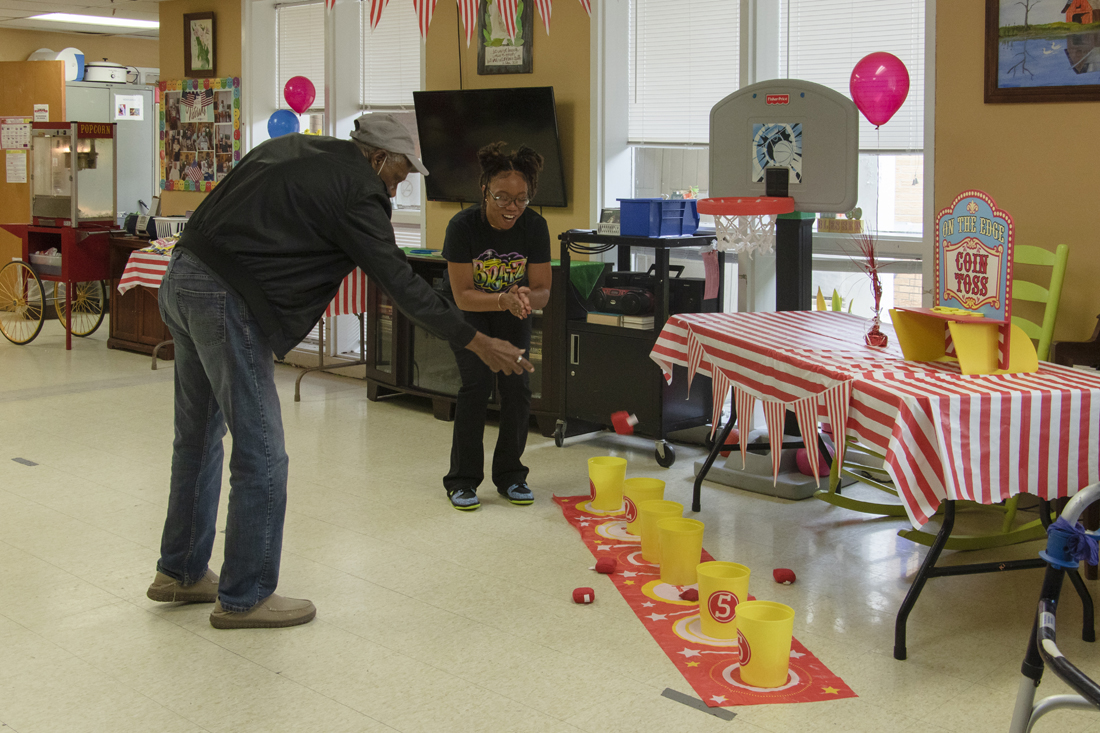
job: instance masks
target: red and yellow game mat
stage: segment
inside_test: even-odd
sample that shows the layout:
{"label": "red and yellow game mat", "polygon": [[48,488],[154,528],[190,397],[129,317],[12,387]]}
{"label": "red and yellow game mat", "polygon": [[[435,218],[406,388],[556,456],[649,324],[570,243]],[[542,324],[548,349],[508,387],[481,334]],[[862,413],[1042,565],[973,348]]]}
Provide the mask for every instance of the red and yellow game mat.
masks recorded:
{"label": "red and yellow game mat", "polygon": [[[698,603],[679,599],[688,586],[680,587],[661,583],[659,567],[641,558],[640,538],[626,533],[624,515],[591,509],[589,496],[553,497],[561,507],[565,518],[580,531],[583,541],[597,559],[614,558],[618,567],[610,578],[639,619],[703,701],[710,707],[819,701],[855,697],[854,691],[797,641],[793,639],[787,684],[773,689],[753,687],[741,681],[739,670],[739,649],[737,640],[717,640],[701,634]],[[714,559],[703,549],[702,560]]]}

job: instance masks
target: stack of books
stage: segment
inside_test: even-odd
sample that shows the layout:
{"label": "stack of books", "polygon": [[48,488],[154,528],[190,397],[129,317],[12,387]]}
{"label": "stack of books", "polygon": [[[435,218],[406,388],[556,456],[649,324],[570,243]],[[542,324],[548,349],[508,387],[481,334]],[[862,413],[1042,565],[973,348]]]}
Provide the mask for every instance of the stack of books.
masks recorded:
{"label": "stack of books", "polygon": [[653,330],[655,323],[654,316],[650,315],[646,316],[637,316],[623,315],[621,318],[621,326],[628,328],[643,330]]}
{"label": "stack of books", "polygon": [[589,312],[587,315],[587,323],[614,326],[618,327],[622,325],[622,320],[623,316],[616,314],[597,312]]}

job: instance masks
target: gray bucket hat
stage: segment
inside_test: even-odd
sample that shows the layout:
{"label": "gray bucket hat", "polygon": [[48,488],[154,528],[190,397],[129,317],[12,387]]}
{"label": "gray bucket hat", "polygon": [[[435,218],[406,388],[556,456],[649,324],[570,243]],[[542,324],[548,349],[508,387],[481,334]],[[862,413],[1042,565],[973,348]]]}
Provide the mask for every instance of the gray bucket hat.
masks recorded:
{"label": "gray bucket hat", "polygon": [[428,171],[416,153],[416,147],[412,137],[407,129],[391,115],[374,113],[362,115],[354,121],[355,128],[350,136],[354,139],[378,149],[405,155],[416,170],[423,175],[428,175]]}

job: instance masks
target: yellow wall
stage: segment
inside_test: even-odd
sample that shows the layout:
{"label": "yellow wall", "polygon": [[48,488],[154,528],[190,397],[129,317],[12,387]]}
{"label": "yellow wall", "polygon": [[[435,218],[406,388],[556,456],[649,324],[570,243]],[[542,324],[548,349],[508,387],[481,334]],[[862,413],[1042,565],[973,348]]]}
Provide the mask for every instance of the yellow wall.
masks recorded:
{"label": "yellow wall", "polygon": [[[554,90],[562,148],[568,208],[544,208],[542,212],[548,222],[555,256],[558,250],[557,234],[571,228],[591,228],[589,209],[590,187],[589,167],[590,155],[590,19],[579,2],[560,2],[554,3],[550,36],[545,34],[538,12],[534,8],[533,57],[533,73],[478,76],[476,36],[467,50],[464,37],[460,46],[456,41],[459,25],[457,3],[440,2],[436,7],[427,41],[426,56],[426,90],[460,89],[464,89],[542,86],[552,86]],[[447,222],[460,208],[459,204],[429,202],[427,208],[426,247],[441,248]],[[388,12],[395,12],[392,2]]]}
{"label": "yellow wall", "polygon": [[124,65],[157,68],[159,61],[158,40],[146,40],[113,36],[47,32],[28,30],[0,28],[0,61],[22,61],[39,48],[48,48],[54,51],[60,51],[70,46],[84,52],[86,61],[96,61],[105,58],[112,62]]}
{"label": "yellow wall", "polygon": [[972,187],[987,192],[1014,220],[1017,244],[1030,244],[1052,249],[1061,242],[1070,245],[1068,273],[1062,294],[1055,340],[1084,340],[1091,336],[1100,307],[1100,226],[1097,222],[1100,182],[1100,155],[1093,141],[1100,126],[1100,102],[1013,104],[984,104],[984,2],[937,2],[936,45],[935,210],[944,208],[962,191]]}
{"label": "yellow wall", "polygon": [[[241,3],[236,0],[173,0],[159,3],[160,37],[159,69],[161,79],[170,81],[184,78],[184,41],[183,16],[188,13],[215,12],[215,72],[218,77],[240,77],[242,72],[241,23]],[[166,215],[180,215],[189,210],[194,210],[205,197],[206,193],[177,191],[162,191],[162,213]]]}

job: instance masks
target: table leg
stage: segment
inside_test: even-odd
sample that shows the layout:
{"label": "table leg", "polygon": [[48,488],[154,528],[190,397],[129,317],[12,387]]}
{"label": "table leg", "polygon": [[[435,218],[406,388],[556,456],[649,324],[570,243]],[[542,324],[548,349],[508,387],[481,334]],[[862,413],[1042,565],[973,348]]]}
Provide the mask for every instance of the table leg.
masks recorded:
{"label": "table leg", "polygon": [[157,370],[157,362],[158,354],[161,348],[166,346],[173,345],[174,341],[170,339],[160,342],[153,347],[151,358],[151,370]]}
{"label": "table leg", "polygon": [[[695,480],[693,490],[692,511],[698,513],[701,509],[700,496],[702,483],[714,462],[723,448],[726,440],[731,432],[736,420],[736,412],[732,410],[729,420],[716,437],[715,442]],[[742,436],[743,440],[748,436]]]}
{"label": "table leg", "polygon": [[907,619],[935,565],[941,552],[951,533],[955,518],[955,502],[947,499],[942,525],[921,566],[900,608],[896,619],[895,632],[894,659],[905,660],[907,656],[906,651],[906,627]]}
{"label": "table leg", "polygon": [[71,333],[72,311],[71,313],[73,284],[72,282],[66,282],[65,309],[66,318],[64,324],[66,331],[66,350],[71,350],[72,332]]}

